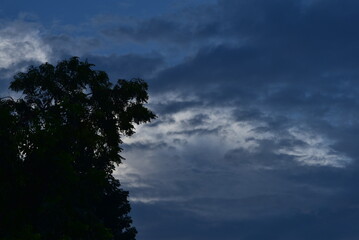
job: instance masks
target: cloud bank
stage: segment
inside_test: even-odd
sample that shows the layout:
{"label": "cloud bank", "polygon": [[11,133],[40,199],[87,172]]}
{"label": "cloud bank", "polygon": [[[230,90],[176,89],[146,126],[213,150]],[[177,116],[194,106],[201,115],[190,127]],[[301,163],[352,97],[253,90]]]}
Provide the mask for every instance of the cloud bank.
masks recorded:
{"label": "cloud bank", "polygon": [[49,61],[73,55],[77,55],[95,63],[97,68],[107,71],[112,79],[139,77],[149,81],[151,101],[148,106],[158,114],[157,120],[145,126],[139,126],[134,137],[124,139],[124,155],[127,160],[115,173],[129,190],[134,209],[134,219],[139,225],[140,239],[310,239],[356,239],[359,235],[353,223],[359,220],[357,185],[359,150],[355,141],[359,133],[358,98],[359,86],[358,81],[359,31],[355,23],[359,21],[359,7],[357,1],[291,0],[217,0],[174,9],[170,12],[157,12],[139,17],[113,14],[92,16],[92,20],[80,25],[62,26],[63,31],[5,22],[0,29],[1,67],[12,70],[22,61]]}

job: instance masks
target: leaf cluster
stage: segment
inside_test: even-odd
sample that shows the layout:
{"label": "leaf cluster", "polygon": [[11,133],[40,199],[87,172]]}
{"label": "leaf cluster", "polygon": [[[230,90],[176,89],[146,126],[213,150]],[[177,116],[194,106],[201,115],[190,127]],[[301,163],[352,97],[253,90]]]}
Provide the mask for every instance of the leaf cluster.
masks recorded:
{"label": "leaf cluster", "polygon": [[2,98],[0,104],[0,239],[67,239],[135,239],[136,231],[129,216],[130,206],[127,199],[128,192],[121,189],[119,181],[112,176],[115,166],[121,163],[121,136],[134,134],[135,124],[145,123],[156,117],[145,105],[148,99],[147,84],[141,79],[126,80],[120,79],[113,85],[105,72],[93,70],[93,65],[74,57],[60,62],[56,66],[46,63],[36,67],[30,67],[27,72],[18,73],[10,85],[10,89],[21,94],[20,99]]}

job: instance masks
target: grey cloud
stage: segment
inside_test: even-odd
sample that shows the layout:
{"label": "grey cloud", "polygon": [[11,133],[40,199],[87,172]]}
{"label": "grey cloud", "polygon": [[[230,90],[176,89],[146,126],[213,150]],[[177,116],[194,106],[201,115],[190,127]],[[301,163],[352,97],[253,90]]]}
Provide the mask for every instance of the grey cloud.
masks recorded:
{"label": "grey cloud", "polygon": [[[181,145],[182,140],[178,146],[184,146],[183,150],[176,148],[164,148],[154,153],[151,147],[137,146],[132,151],[133,155],[127,159],[134,161],[137,156],[147,156],[150,167],[143,166],[146,170],[140,176],[139,182],[146,182],[151,188],[133,188],[131,191],[136,200],[150,201],[155,207],[165,201],[171,202],[170,206],[191,213],[209,221],[213,219],[231,221],[241,219],[259,219],[270,216],[287,216],[291,214],[300,214],[304,212],[315,212],[321,208],[334,208],[330,199],[337,199],[340,203],[346,200],[336,198],[344,191],[352,188],[346,184],[352,182],[349,169],[333,169],[329,166],[319,166],[313,167],[300,164],[288,155],[275,153],[276,149],[281,147],[302,146],[308,146],[305,142],[288,136],[280,141],[256,140],[259,145],[254,152],[240,148],[228,150],[224,155],[218,154],[225,145],[209,144],[204,141],[198,142],[196,146],[185,141],[185,145]],[[221,208],[220,212],[210,210],[214,208]],[[188,137],[192,138],[197,135],[192,133]],[[138,164],[134,169],[141,169]],[[166,179],[165,183],[158,179]],[[176,138],[174,142],[179,142]],[[157,169],[152,172],[153,168]]]}
{"label": "grey cloud", "polygon": [[[348,80],[344,81],[337,81],[345,76],[346,72],[333,76],[329,75],[326,77],[322,75],[329,73],[335,67],[334,64],[322,67],[306,61],[300,62],[293,62],[289,56],[281,61],[281,63],[276,63],[276,57],[280,57],[281,52],[271,54],[267,54],[258,49],[230,48],[224,46],[201,51],[191,60],[162,72],[152,83],[159,89],[178,87],[189,90],[201,90],[208,91],[206,97],[216,96],[245,98],[256,97],[271,97],[271,101],[274,103],[282,98],[292,97],[289,101],[300,105],[314,101],[321,100],[325,101],[327,98],[332,97],[334,101],[345,101],[353,99],[358,90],[354,81],[352,72],[349,72]],[[343,91],[349,91],[347,96],[343,95]],[[165,80],[167,79],[174,79],[170,82]],[[290,63],[290,68],[285,67]]]}
{"label": "grey cloud", "polygon": [[158,17],[154,17],[147,19],[140,20],[136,19],[123,19],[113,26],[110,26],[103,30],[104,35],[121,41],[128,40],[141,43],[151,41],[155,41],[164,42],[168,44],[175,43],[175,44],[184,45],[188,44],[194,41],[203,40],[209,37],[219,34],[220,28],[220,23],[215,21],[212,14],[216,14],[216,10],[211,5],[210,6],[204,4],[199,7],[187,8],[183,11],[172,14],[168,14]]}
{"label": "grey cloud", "polygon": [[[356,123],[358,103],[357,97],[359,86],[353,76],[354,69],[346,76],[347,72],[343,72],[339,75],[322,76],[327,71],[331,71],[336,66],[327,66],[323,68],[313,65],[314,74],[304,69],[300,74],[285,69],[272,72],[271,61],[267,61],[268,66],[262,68],[260,59],[266,56],[264,52],[262,57],[259,51],[254,55],[242,56],[242,50],[235,48],[220,47],[201,53],[191,60],[160,73],[158,77],[150,82],[154,92],[174,89],[185,94],[191,92],[201,100],[205,106],[218,106],[237,107],[243,111],[251,111],[257,115],[270,115],[276,119],[284,118],[288,120],[309,122],[313,124],[317,121],[323,121],[333,124]],[[350,79],[342,82],[341,78]],[[165,79],[173,79],[170,83]]]}
{"label": "grey cloud", "polygon": [[[355,209],[346,209],[342,212],[325,209],[319,209],[314,213],[300,213],[287,216],[280,216],[276,217],[242,221],[227,221],[215,223],[192,217],[172,209],[164,208],[163,205],[155,205],[148,206],[140,204],[133,205],[134,220],[141,226],[148,225],[144,223],[150,222],[147,228],[141,228],[139,236],[144,238],[164,240],[169,238],[177,240],[207,240],[222,239],[235,240],[239,239],[250,240],[272,239],[285,240],[289,239],[298,240],[307,239],[311,240],[318,239],[324,239],[335,240],[339,239],[348,240],[355,240],[358,236],[355,223],[358,221],[358,211]],[[164,230],[162,228],[162,223],[167,223],[168,228]],[[150,221],[154,215],[160,221]],[[164,215],[158,215],[159,211]],[[220,211],[217,207],[215,210]]]}
{"label": "grey cloud", "polygon": [[[172,114],[177,112],[187,110],[185,109],[190,109],[197,106],[203,106],[204,104],[202,101],[198,100],[167,100],[164,96],[163,98],[160,96],[157,103],[153,103],[153,107],[156,112],[156,113],[161,114],[160,117]],[[153,92],[156,87],[150,82],[151,87],[152,85],[151,91]]]}
{"label": "grey cloud", "polygon": [[33,22],[29,22],[19,19],[11,21],[4,19],[0,19],[0,55],[1,89],[6,88],[10,79],[11,81],[13,75],[19,71],[26,69],[26,67],[32,64],[37,64],[41,62],[48,61],[51,57],[51,49],[42,38],[41,31],[40,32],[41,25]]}
{"label": "grey cloud", "polygon": [[75,37],[67,33],[55,34],[48,33],[48,34],[44,36],[44,40],[47,44],[51,46],[52,50],[52,59],[56,61],[60,59],[76,56],[82,57],[83,55],[87,54],[92,51],[99,48],[101,45],[101,41],[93,37]]}
{"label": "grey cloud", "polygon": [[[153,132],[164,129],[161,136],[173,149],[165,147],[155,152],[142,146],[133,149],[130,159],[147,156],[152,164],[141,162],[132,162],[134,168],[140,170],[138,181],[146,183],[152,187],[130,188],[133,198],[152,201],[150,207],[134,200],[134,206],[149,212],[158,209],[169,214],[159,222],[167,222],[172,232],[176,232],[173,222],[193,230],[195,234],[178,233],[178,239],[210,239],[203,229],[227,229],[223,237],[213,232],[212,239],[348,239],[358,236],[354,226],[359,217],[357,209],[359,198],[357,187],[359,153],[357,148],[359,73],[357,69],[359,33],[354,23],[359,22],[358,3],[354,1],[289,1],[281,0],[269,1],[261,0],[247,1],[221,0],[216,4],[206,6],[208,10],[196,15],[189,11],[176,15],[140,20],[120,25],[105,33],[117,39],[142,43],[155,42],[166,48],[171,45],[188,51],[190,56],[179,63],[160,71],[149,80],[152,96],[157,100],[151,103],[161,116],[173,116],[172,121],[166,120],[151,127]],[[213,116],[205,110],[214,108],[227,109],[230,115],[219,114],[214,122],[207,119]],[[313,166],[300,161],[303,155],[319,162]],[[188,226],[188,222],[194,222],[207,227],[202,229]],[[166,239],[174,235],[164,232],[155,239]],[[348,158],[352,160],[339,167],[335,163]],[[171,214],[177,214],[180,223],[171,220]],[[175,93],[176,99],[163,97],[168,93]],[[182,47],[193,44],[195,49]],[[151,227],[159,229],[155,222]],[[229,225],[217,227],[224,222]],[[220,131],[209,132],[220,127]]]}
{"label": "grey cloud", "polygon": [[224,160],[233,166],[244,166],[260,168],[275,169],[287,169],[291,167],[296,167],[299,165],[294,162],[292,158],[288,156],[276,153],[276,150],[280,147],[285,147],[296,146],[306,144],[303,142],[298,140],[292,139],[284,139],[279,142],[276,142],[268,140],[264,140],[258,141],[254,139],[247,139],[247,141],[255,141],[260,145],[256,151],[249,151],[245,149],[241,148],[232,149],[227,151],[224,156]]}
{"label": "grey cloud", "polygon": [[202,125],[208,120],[210,119],[208,115],[206,114],[199,114],[195,115],[193,118],[186,120],[182,120],[182,123],[185,125],[193,126],[194,127]]}
{"label": "grey cloud", "polygon": [[165,142],[154,142],[156,143],[150,142],[135,142],[137,143],[127,144],[123,144],[122,146],[125,150],[126,151],[133,151],[139,149],[141,149],[141,151],[152,151],[165,148],[169,148],[170,146]]}
{"label": "grey cloud", "polygon": [[146,56],[133,54],[128,54],[124,55],[119,55],[101,56],[91,55],[87,56],[90,61],[95,64],[97,69],[103,70],[107,72],[114,80],[121,78],[129,79],[136,78],[144,78],[146,79],[155,74],[160,67],[164,64],[162,57],[157,55],[150,55]]}
{"label": "grey cloud", "polygon": [[[162,115],[156,119],[146,125],[148,127],[158,127],[165,124],[174,124],[176,122],[169,114],[167,115]],[[156,112],[157,114],[157,111]]]}
{"label": "grey cloud", "polygon": [[209,129],[207,128],[196,128],[194,129],[178,131],[171,131],[167,133],[170,135],[185,135],[189,136],[202,135],[217,135],[220,129],[220,128]]}
{"label": "grey cloud", "polygon": [[[189,8],[175,14],[159,16],[142,20],[129,19],[118,23],[119,26],[111,28],[105,31],[107,35],[116,36],[120,39],[129,38],[133,41],[144,42],[149,40],[161,42],[183,44],[184,42],[193,43],[200,41],[203,45],[233,42],[241,44],[243,43],[257,47],[262,46],[262,51],[269,48],[282,50],[282,57],[297,55],[292,61],[308,61],[310,56],[313,62],[320,60],[316,65],[332,63],[334,58],[345,61],[348,57],[352,60],[358,59],[356,55],[346,56],[341,50],[356,50],[355,45],[359,36],[357,29],[349,23],[358,21],[357,7],[358,3],[351,0],[344,3],[340,1],[312,1],[310,5],[303,1],[285,1],[281,0],[271,1],[258,0],[250,1],[221,0],[214,4],[201,5],[193,8]],[[324,54],[327,58],[321,58]]]}
{"label": "grey cloud", "polygon": [[[359,21],[355,0],[344,3],[337,1],[317,1],[307,5],[300,1],[234,1],[224,0],[215,5],[207,7],[218,9],[201,15],[210,16],[230,33],[235,34],[231,38],[239,42],[243,39],[250,39],[236,46],[229,46],[225,43],[216,47],[202,40],[204,47],[190,60],[186,59],[184,63],[164,71],[151,83],[162,91],[167,88],[179,87],[187,91],[198,91],[202,96],[207,93],[206,97],[218,100],[238,98],[242,100],[264,98],[264,104],[268,101],[272,105],[279,105],[288,104],[288,108],[296,106],[299,111],[306,105],[317,106],[324,106],[320,103],[335,105],[357,102],[355,97],[359,91],[356,81],[359,75],[356,66],[358,54],[356,44],[359,37],[359,31],[350,23]],[[327,111],[325,107],[321,109],[315,109],[314,112]],[[205,18],[200,24],[204,26],[209,19]],[[163,28],[162,34],[167,34],[167,29]],[[212,17],[219,12],[221,17]],[[215,31],[211,31],[215,35],[219,33]],[[152,36],[156,40],[156,33]]]}

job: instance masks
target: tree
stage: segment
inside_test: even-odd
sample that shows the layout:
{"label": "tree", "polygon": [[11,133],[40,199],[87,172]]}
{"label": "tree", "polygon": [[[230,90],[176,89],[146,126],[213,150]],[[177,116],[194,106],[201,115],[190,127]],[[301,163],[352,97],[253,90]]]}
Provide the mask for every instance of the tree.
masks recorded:
{"label": "tree", "polygon": [[148,101],[147,85],[141,78],[128,81],[120,79],[113,86],[105,72],[92,70],[93,65],[74,57],[60,62],[56,66],[46,63],[37,67],[31,66],[27,72],[17,73],[10,85],[10,89],[21,94],[20,98],[15,100],[10,97],[1,98],[0,105],[0,239],[19,239],[64,240],[91,239],[102,240],[135,239],[136,231],[129,216],[130,206],[127,198],[129,193],[121,189],[119,180],[115,179],[112,174],[116,165],[120,164],[123,158],[119,154],[121,150],[121,136],[134,134],[134,125],[148,122],[156,116],[143,105]]}

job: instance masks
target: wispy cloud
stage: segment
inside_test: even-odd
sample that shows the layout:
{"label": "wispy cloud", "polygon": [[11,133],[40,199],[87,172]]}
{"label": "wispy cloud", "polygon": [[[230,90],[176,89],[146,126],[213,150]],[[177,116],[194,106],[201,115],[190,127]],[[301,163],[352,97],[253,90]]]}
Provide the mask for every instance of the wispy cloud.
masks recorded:
{"label": "wispy cloud", "polygon": [[4,69],[9,68],[21,62],[30,62],[28,61],[44,62],[48,61],[51,57],[51,50],[50,46],[46,44],[43,40],[37,27],[31,24],[25,22],[17,21],[12,22],[8,22],[0,24],[0,68]]}

